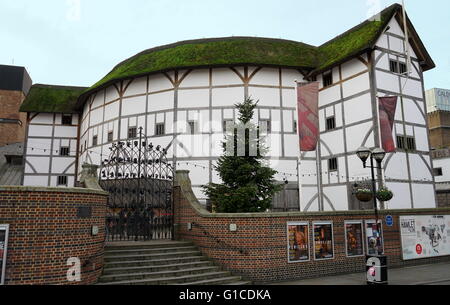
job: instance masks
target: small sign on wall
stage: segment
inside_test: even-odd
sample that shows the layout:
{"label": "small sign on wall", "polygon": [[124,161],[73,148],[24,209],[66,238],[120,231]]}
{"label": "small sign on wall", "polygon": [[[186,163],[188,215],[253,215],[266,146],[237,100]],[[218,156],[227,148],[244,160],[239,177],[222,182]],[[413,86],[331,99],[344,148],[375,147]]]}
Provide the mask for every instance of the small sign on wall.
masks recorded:
{"label": "small sign on wall", "polygon": [[5,279],[6,264],[7,252],[8,243],[9,229],[9,225],[0,225],[0,285],[4,285]]}

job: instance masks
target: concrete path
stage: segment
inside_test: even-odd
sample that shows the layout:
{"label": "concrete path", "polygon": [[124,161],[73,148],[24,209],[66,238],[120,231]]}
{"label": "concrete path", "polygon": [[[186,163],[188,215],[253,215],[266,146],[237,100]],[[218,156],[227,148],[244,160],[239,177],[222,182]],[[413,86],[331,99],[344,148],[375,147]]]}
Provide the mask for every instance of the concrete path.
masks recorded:
{"label": "concrete path", "polygon": [[[450,285],[450,262],[445,263],[398,268],[394,269],[393,268],[388,270],[388,279],[389,285]],[[333,276],[295,281],[277,283],[272,285],[366,285],[365,273],[356,273],[345,275]]]}

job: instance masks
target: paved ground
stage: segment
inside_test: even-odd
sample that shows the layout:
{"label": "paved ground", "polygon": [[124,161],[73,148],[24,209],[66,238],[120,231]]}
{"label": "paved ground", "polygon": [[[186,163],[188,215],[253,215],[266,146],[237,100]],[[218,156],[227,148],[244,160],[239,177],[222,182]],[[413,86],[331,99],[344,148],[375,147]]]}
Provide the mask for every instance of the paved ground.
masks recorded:
{"label": "paved ground", "polygon": [[[388,276],[389,285],[450,285],[450,262],[445,263],[408,267],[389,269]],[[355,274],[333,276],[289,282],[278,283],[274,285],[366,285],[365,274],[363,273],[357,273]]]}

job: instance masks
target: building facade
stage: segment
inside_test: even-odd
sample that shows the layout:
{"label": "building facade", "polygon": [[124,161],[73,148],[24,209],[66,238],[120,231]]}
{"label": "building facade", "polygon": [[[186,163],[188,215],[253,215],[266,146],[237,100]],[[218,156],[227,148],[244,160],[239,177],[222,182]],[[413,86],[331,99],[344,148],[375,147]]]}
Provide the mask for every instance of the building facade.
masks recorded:
{"label": "building facade", "polygon": [[[397,151],[387,155],[383,171],[384,181],[396,195],[387,208],[423,208],[436,206],[423,82],[423,72],[433,68],[434,64],[409,20],[407,22],[411,35],[408,43],[404,43],[402,7],[394,4],[379,14],[379,20],[369,20],[319,47],[312,46],[297,42],[277,39],[237,37],[187,41],[147,50],[117,65],[106,77],[90,88],[73,88],[38,85],[33,87],[22,110],[28,113],[29,125],[24,185],[58,186],[72,186],[76,183],[82,163],[100,164],[109,154],[109,148],[113,142],[137,139],[141,127],[147,141],[167,149],[169,159],[177,169],[190,170],[195,195],[204,203],[206,199],[200,187],[209,182],[221,182],[213,166],[222,152],[221,143],[224,138],[226,123],[237,119],[237,111],[234,105],[249,97],[259,102],[253,122],[267,129],[266,143],[269,148],[266,162],[278,172],[276,180],[296,183],[299,187],[299,211],[323,211],[361,209],[353,194],[355,184],[366,183],[370,174],[355,154],[360,146],[380,147],[378,126],[377,97],[392,95],[399,96],[393,134],[397,142]],[[298,137],[296,82],[318,81],[320,85],[319,107],[320,111],[320,143],[316,152],[300,153]],[[412,59],[411,72],[407,77],[402,69],[406,63],[407,49]]]}

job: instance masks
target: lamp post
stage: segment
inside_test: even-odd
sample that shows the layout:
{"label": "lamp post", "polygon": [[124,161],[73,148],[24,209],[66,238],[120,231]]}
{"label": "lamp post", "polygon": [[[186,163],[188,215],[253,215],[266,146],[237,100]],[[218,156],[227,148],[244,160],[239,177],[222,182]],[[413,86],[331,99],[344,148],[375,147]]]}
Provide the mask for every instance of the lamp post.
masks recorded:
{"label": "lamp post", "polygon": [[[362,147],[357,150],[357,155],[363,163],[364,168],[371,168],[372,181],[373,197],[373,204],[375,213],[377,230],[377,243],[376,247],[378,256],[383,254],[383,250],[381,246],[380,240],[380,234],[381,234],[380,230],[378,212],[376,193],[376,185],[374,169],[382,169],[381,164],[386,154],[384,150],[379,148],[376,148],[372,151],[366,147]],[[370,166],[367,166],[367,161],[370,157]],[[376,160],[377,166],[374,166],[374,159]]]}

